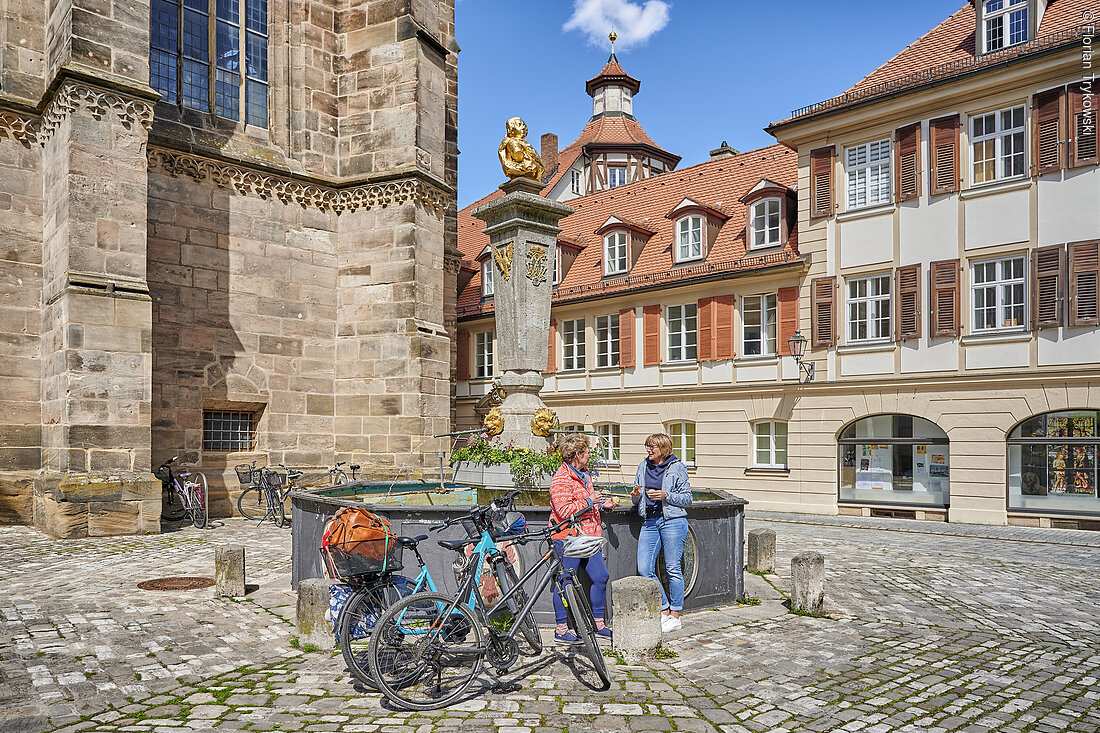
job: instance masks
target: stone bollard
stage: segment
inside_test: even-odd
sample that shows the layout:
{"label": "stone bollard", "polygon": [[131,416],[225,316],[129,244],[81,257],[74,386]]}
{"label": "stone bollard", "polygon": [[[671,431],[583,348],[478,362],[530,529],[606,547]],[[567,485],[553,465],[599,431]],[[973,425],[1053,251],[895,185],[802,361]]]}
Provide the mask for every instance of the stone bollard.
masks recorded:
{"label": "stone bollard", "polygon": [[747,539],[747,568],[750,572],[765,573],[773,573],[775,568],[775,558],[776,536],[774,530],[768,529],[755,529],[748,532]]}
{"label": "stone bollard", "polygon": [[612,581],[612,613],[614,621],[612,643],[612,648],[629,661],[634,661],[653,652],[660,643],[662,633],[661,628],[660,599],[658,582],[653,579],[634,576]]}
{"label": "stone bollard", "polygon": [[791,564],[792,580],[791,609],[816,614],[823,614],[825,561],[822,553],[807,551],[798,554],[792,558]]}
{"label": "stone bollard", "polygon": [[311,578],[299,582],[297,589],[297,636],[300,647],[306,649],[313,647],[322,650],[333,649],[334,639],[331,622],[324,617],[329,607],[330,589],[333,581],[323,578]]}
{"label": "stone bollard", "polygon": [[215,547],[215,596],[220,597],[242,597],[246,595],[245,576],[245,548],[241,545],[227,545]]}

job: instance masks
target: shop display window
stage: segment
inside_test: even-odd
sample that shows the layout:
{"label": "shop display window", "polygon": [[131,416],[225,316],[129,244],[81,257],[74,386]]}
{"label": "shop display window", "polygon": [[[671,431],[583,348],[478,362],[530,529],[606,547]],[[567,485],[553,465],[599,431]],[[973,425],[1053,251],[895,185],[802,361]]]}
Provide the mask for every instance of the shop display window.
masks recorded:
{"label": "shop display window", "polygon": [[1008,510],[1033,510],[1047,512],[1085,513],[1100,513],[1097,489],[1098,481],[1098,454],[1100,450],[1100,410],[1076,410],[1047,413],[1030,418],[1011,431],[1008,438]]}
{"label": "shop display window", "polygon": [[949,505],[950,474],[949,441],[943,430],[929,420],[909,415],[876,415],[858,420],[843,430],[838,439],[839,467],[839,498],[841,502],[945,507]]}

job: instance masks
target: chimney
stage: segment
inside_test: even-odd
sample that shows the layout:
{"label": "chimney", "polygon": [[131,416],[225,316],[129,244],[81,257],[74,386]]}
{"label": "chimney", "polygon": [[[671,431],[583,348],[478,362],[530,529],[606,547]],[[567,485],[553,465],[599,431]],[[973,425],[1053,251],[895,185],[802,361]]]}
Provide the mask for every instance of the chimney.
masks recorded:
{"label": "chimney", "polygon": [[557,170],[558,164],[558,138],[556,134],[550,133],[544,133],[541,137],[541,156],[545,170],[545,175],[547,179]]}
{"label": "chimney", "polygon": [[727,142],[723,139],[721,146],[715,149],[710,151],[710,156],[711,160],[717,160],[732,157],[739,154],[739,151],[729,146]]}

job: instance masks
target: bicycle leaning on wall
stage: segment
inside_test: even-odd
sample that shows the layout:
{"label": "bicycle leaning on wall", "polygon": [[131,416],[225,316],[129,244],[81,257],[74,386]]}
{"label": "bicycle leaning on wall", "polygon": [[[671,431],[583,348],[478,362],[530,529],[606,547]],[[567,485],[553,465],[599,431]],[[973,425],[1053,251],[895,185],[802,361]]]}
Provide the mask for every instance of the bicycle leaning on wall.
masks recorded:
{"label": "bicycle leaning on wall", "polygon": [[278,470],[257,466],[254,460],[251,465],[241,464],[235,467],[238,479],[244,488],[237,500],[238,511],[245,519],[262,521],[270,519],[276,527],[284,527],[290,524],[285,512],[285,502],[291,492],[298,488],[293,482],[302,476],[303,472],[289,469],[279,463]]}
{"label": "bicycle leaning on wall", "polygon": [[208,500],[207,481],[202,472],[173,471],[171,464],[178,460],[178,455],[167,460],[154,471],[154,475],[161,480],[164,490],[167,494],[167,507],[174,510],[178,506],[180,510],[178,514],[173,511],[165,518],[171,521],[186,519],[199,529],[206,527],[208,520]]}

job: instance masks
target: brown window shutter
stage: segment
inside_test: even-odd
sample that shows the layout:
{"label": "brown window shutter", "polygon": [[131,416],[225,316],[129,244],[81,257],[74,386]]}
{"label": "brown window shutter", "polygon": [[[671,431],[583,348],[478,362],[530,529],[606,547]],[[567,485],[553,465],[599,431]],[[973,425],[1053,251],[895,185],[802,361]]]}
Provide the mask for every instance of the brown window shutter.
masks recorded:
{"label": "brown window shutter", "polygon": [[919,339],[921,332],[921,320],[920,316],[921,296],[921,265],[916,265],[897,268],[895,272],[896,312],[895,327],[897,340],[902,342],[912,339]]}
{"label": "brown window shutter", "polygon": [[920,135],[921,125],[920,122],[898,129],[896,133],[897,142],[895,146],[896,156],[896,189],[899,202],[912,200],[919,197],[921,188],[920,181],[921,166],[920,161]]}
{"label": "brown window shutter", "polygon": [[470,333],[461,330],[457,335],[456,380],[468,380],[470,376],[470,356],[469,352],[470,338]]}
{"label": "brown window shutter", "polygon": [[623,368],[631,368],[635,366],[634,326],[635,312],[633,308],[619,310],[619,329],[620,347],[619,366]]}
{"label": "brown window shutter", "polygon": [[661,305],[651,305],[643,307],[643,342],[644,362],[646,366],[659,365],[661,361],[660,336]]}
{"label": "brown window shutter", "polygon": [[714,342],[713,359],[732,359],[735,355],[734,320],[735,296],[731,294],[714,297],[712,308],[714,312],[713,326],[714,334]]}
{"label": "brown window shutter", "polygon": [[697,352],[699,361],[711,361],[716,359],[714,344],[715,335],[713,305],[714,307],[714,298],[709,297],[700,299],[697,304],[697,329]]}
{"label": "brown window shutter", "polygon": [[812,284],[812,345],[816,347],[821,346],[834,346],[837,338],[835,320],[835,294],[837,282],[835,277],[813,279]]}
{"label": "brown window shutter", "polygon": [[831,216],[834,212],[834,185],[833,178],[835,154],[835,146],[830,146],[813,150],[810,155],[811,199],[811,217],[818,217]]}
{"label": "brown window shutter", "polygon": [[1064,290],[1065,252],[1063,245],[1035,249],[1032,254],[1032,330],[1061,326],[1062,322]]}
{"label": "brown window shutter", "polygon": [[550,322],[548,342],[548,357],[547,368],[545,373],[552,374],[556,372],[556,320],[551,318]]}
{"label": "brown window shutter", "polygon": [[778,342],[777,347],[779,355],[789,355],[789,340],[799,328],[799,290],[797,286],[779,288],[777,294]]}
{"label": "brown window shutter", "polygon": [[1060,88],[1036,94],[1034,98],[1033,131],[1034,148],[1033,159],[1036,163],[1036,170],[1040,174],[1062,169],[1061,121],[1063,100],[1063,90]]}
{"label": "brown window shutter", "polygon": [[931,195],[938,195],[959,190],[959,161],[960,119],[959,114],[932,120],[929,124],[931,148]]}
{"label": "brown window shutter", "polygon": [[958,337],[960,328],[960,260],[933,261],[930,268],[931,296],[930,330],[932,338],[943,337]]}
{"label": "brown window shutter", "polygon": [[1098,151],[1098,136],[1100,128],[1100,114],[1095,103],[1087,110],[1085,106],[1085,92],[1081,84],[1069,86],[1068,138],[1070,142],[1069,167],[1073,168],[1097,164],[1100,160],[1100,151]]}
{"label": "brown window shutter", "polygon": [[1100,282],[1100,241],[1069,244],[1068,258],[1069,268],[1069,326],[1100,325],[1100,300],[1097,296]]}

